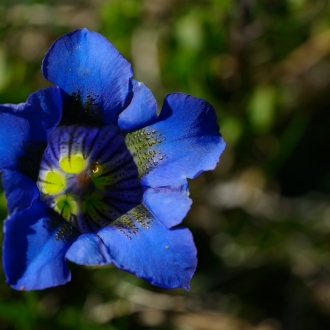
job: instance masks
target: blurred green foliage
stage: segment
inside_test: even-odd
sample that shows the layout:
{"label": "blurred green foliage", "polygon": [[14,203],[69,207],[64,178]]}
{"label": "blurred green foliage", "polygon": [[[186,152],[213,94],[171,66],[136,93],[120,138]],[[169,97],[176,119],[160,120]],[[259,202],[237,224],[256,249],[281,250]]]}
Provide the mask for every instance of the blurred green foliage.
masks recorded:
{"label": "blurred green foliage", "polygon": [[[330,3],[325,0],[194,0],[98,0],[92,1],[0,0],[0,103],[22,103],[31,92],[49,85],[42,77],[40,67],[44,53],[58,37],[77,28],[86,27],[104,34],[133,65],[136,79],[143,81],[154,93],[160,106],[165,95],[176,90],[207,99],[215,108],[227,147],[215,171],[206,173],[191,182],[192,209],[183,223],[193,230],[199,254],[199,265],[191,285],[191,291],[176,290],[168,291],[153,287],[146,282],[112,267],[100,268],[87,268],[71,265],[73,280],[65,286],[37,292],[15,292],[4,283],[4,274],[0,272],[0,329],[47,329],[117,330],[125,329],[232,330],[303,330],[328,329],[330,325],[330,161],[329,155],[330,135],[329,95],[330,85]],[[7,217],[3,194],[0,201],[1,219]]]}

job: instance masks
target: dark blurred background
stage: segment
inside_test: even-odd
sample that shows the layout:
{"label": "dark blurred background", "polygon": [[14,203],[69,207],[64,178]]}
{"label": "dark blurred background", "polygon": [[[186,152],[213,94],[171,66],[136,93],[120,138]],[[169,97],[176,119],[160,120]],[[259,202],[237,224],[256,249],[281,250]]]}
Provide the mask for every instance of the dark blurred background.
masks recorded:
{"label": "dark blurred background", "polygon": [[[31,93],[50,84],[41,76],[40,65],[45,52],[58,37],[77,28],[86,27],[104,34],[133,65],[136,79],[142,81],[154,92],[160,106],[167,92],[180,91],[207,99],[215,108],[227,147],[216,169],[190,182],[193,207],[184,222],[193,232],[198,250],[199,264],[189,292],[182,290],[162,290],[113,267],[91,268],[70,265],[74,279],[67,285],[38,292],[16,292],[4,283],[4,274],[0,271],[0,330],[40,330],[47,329],[114,330],[133,329],[188,330],[330,330],[330,198],[330,5],[328,0],[203,0],[144,0],[36,1],[0,0],[0,103],[23,103]],[[0,200],[1,219],[6,218],[6,202],[2,194]]]}

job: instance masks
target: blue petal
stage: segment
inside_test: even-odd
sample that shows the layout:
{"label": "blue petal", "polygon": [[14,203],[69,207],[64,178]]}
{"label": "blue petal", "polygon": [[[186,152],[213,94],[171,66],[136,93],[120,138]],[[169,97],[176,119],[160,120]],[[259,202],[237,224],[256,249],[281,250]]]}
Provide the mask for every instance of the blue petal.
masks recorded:
{"label": "blue petal", "polygon": [[51,87],[42,89],[30,95],[28,99],[27,98],[27,103],[31,105],[35,110],[40,112],[42,118],[42,122],[45,129],[48,135],[56,126],[59,122],[61,118],[62,110],[62,102],[60,90],[58,87]]}
{"label": "blue petal", "polygon": [[44,129],[39,111],[36,111],[31,105],[24,103],[25,104],[12,105],[10,104],[0,105],[0,133],[1,137],[0,142],[0,170],[8,169],[17,171],[25,174],[34,179],[36,179],[38,175],[39,167],[43,152],[46,145],[46,133]]}
{"label": "blue petal", "polygon": [[30,208],[15,214],[6,220],[4,225],[3,262],[7,283],[11,285],[14,289],[23,290],[27,290],[42,289],[64,284],[72,278],[69,270],[65,261],[65,253],[76,237],[74,232],[60,221],[54,213],[43,203],[34,203]]}
{"label": "blue petal", "polygon": [[95,234],[85,234],[80,236],[72,245],[69,249],[65,257],[72,262],[82,265],[103,265],[111,263],[111,259],[108,252],[107,248],[99,237]]}
{"label": "blue petal", "polygon": [[185,217],[191,206],[192,202],[188,195],[188,189],[186,184],[177,188],[171,187],[149,188],[146,190],[143,196],[143,202],[152,213],[156,215],[159,220],[168,228],[173,227],[181,223],[182,219]]}
{"label": "blue petal", "polygon": [[45,56],[42,66],[43,75],[50,81],[61,88],[65,92],[63,95],[64,99],[62,123],[66,125],[74,124],[97,125],[110,124],[116,121],[119,113],[126,107],[132,97],[131,88],[131,84],[132,70],[130,65],[109,41],[98,33],[89,31],[86,29],[81,29],[68,34],[56,40]]}
{"label": "blue petal", "polygon": [[127,108],[119,115],[118,124],[121,129],[125,131],[129,131],[136,130],[151,124],[155,122],[157,118],[157,103],[151,91],[142,83],[133,80],[133,89],[134,95],[131,102]]}
{"label": "blue petal", "polygon": [[34,181],[30,178],[18,172],[8,170],[4,170],[1,177],[2,181],[2,185],[4,190],[7,201],[7,206],[9,214],[11,214],[15,212],[19,212],[26,208],[30,207],[33,201],[36,201],[39,197],[39,191]]}
{"label": "blue petal", "polygon": [[130,211],[124,216],[115,221],[112,225],[101,230],[98,234],[107,246],[114,265],[121,269],[129,272],[148,281],[152,284],[165,288],[174,288],[181,287],[188,290],[190,281],[196,268],[197,261],[196,256],[196,249],[190,231],[185,228],[168,229],[143,206],[141,205]]}
{"label": "blue petal", "polygon": [[194,178],[204,171],[214,169],[225,147],[225,143],[220,134],[214,109],[207,101],[184,94],[179,93],[175,93],[167,96],[157,123],[146,128],[147,131],[156,132],[156,134],[161,134],[161,142],[148,149],[157,152],[163,160],[156,159],[157,166],[152,166],[147,174],[143,176],[142,183],[146,186],[157,187],[167,185],[176,185],[185,178]]}

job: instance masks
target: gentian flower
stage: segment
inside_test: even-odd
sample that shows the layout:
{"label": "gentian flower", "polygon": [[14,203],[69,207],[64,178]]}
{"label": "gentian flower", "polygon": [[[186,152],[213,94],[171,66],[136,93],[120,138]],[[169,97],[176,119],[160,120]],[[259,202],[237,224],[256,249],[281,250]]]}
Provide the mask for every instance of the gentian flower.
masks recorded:
{"label": "gentian flower", "polygon": [[205,100],[175,92],[166,97],[159,116],[155,99],[149,89],[132,78],[133,73],[130,65],[104,37],[97,33],[82,29],[63,36],[54,43],[46,54],[42,64],[43,76],[56,86],[39,90],[28,97],[26,103],[0,105],[0,167],[8,208],[8,217],[4,223],[3,264],[7,282],[13,288],[21,290],[42,289],[63,284],[70,280],[71,276],[66,260],[83,265],[113,265],[163,288],[188,288],[197,264],[196,250],[191,233],[187,228],[178,227],[192,204],[188,196],[187,178],[194,178],[202,172],[214,168],[225,146],[220,134],[214,110]]}

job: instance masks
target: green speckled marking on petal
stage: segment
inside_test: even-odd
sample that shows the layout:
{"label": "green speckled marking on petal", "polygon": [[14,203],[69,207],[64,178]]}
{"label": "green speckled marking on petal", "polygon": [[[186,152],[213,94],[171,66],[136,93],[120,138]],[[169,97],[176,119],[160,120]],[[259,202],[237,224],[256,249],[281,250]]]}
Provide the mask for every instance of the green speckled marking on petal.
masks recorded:
{"label": "green speckled marking on petal", "polygon": [[118,218],[118,219],[111,223],[111,226],[114,226],[128,238],[131,239],[131,236],[136,234],[138,231],[138,229],[128,215],[122,215],[122,216]]}
{"label": "green speckled marking on petal", "polygon": [[70,223],[66,222],[59,228],[55,236],[56,241],[57,240],[60,240],[67,241],[73,237],[77,232],[76,230]]}
{"label": "green speckled marking on petal", "polygon": [[152,221],[151,219],[152,219],[150,212],[143,204],[141,204],[134,208],[130,211],[128,212],[129,216],[133,217],[139,224],[141,226],[147,229],[149,229],[149,227]]}
{"label": "green speckled marking on petal", "polygon": [[152,216],[147,208],[142,204],[140,204],[126,213],[126,214],[122,216],[112,223],[111,225],[117,228],[126,236],[131,239],[131,235],[138,233],[138,227],[133,223],[136,222],[142,227],[148,230],[152,222]]}
{"label": "green speckled marking on petal", "polygon": [[144,128],[134,132],[128,133],[125,138],[126,145],[131,152],[138,169],[139,177],[142,177],[148,173],[162,161],[167,157],[162,151],[159,145],[167,139],[160,133],[155,130],[148,130]]}

